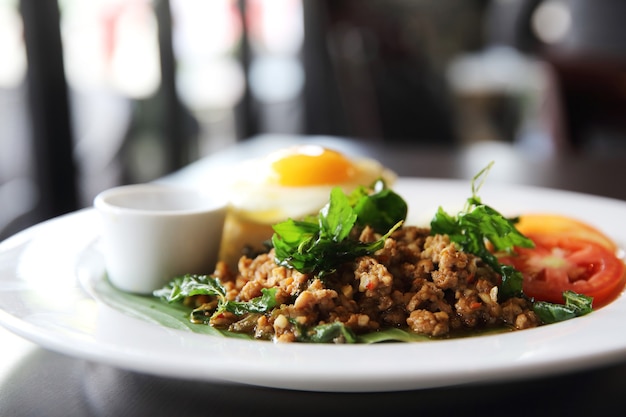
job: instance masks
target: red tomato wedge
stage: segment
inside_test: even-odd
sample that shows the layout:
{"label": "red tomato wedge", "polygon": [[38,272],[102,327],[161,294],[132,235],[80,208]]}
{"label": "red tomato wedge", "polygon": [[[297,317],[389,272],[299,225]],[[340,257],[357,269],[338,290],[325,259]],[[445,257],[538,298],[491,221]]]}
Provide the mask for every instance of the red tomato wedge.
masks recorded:
{"label": "red tomato wedge", "polygon": [[523,290],[525,294],[538,300],[556,303],[563,303],[562,293],[567,290],[593,297],[593,307],[598,308],[612,301],[623,289],[626,282],[625,267],[624,262],[616,256],[614,251],[595,239],[583,239],[571,233],[547,232],[545,233],[529,233],[525,235],[534,241],[536,248],[516,248],[516,254],[499,258],[500,262],[513,266],[524,275]]}

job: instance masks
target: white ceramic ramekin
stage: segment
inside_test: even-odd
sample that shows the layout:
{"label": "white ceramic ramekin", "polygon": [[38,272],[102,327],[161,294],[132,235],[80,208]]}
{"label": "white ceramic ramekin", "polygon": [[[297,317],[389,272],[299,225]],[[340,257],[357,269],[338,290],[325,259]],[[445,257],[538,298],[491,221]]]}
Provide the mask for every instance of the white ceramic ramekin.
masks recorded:
{"label": "white ceramic ramekin", "polygon": [[107,274],[112,284],[125,291],[147,294],[161,287],[174,277],[188,273],[209,274],[213,272],[217,260],[226,211],[226,203],[222,198],[192,190],[154,184],[139,184],[117,187],[101,192],[94,200],[94,206],[100,214],[104,255]]}

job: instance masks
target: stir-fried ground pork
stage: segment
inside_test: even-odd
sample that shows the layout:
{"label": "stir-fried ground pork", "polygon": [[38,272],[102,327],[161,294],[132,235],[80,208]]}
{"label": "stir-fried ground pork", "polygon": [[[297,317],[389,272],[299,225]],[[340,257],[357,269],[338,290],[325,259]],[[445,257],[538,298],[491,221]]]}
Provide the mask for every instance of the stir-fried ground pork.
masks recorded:
{"label": "stir-fried ground pork", "polygon": [[[277,287],[278,307],[271,314],[248,317],[242,319],[228,313],[213,317],[211,325],[232,330],[253,333],[256,337],[290,343],[296,339],[294,322],[304,326],[309,326],[340,321],[357,333],[369,332],[383,328],[395,327],[430,336],[446,336],[456,331],[506,325],[517,330],[536,326],[541,323],[525,299],[514,298],[498,303],[498,285],[500,277],[477,257],[457,250],[447,237],[440,235],[430,236],[428,228],[402,227],[386,240],[384,247],[373,255],[361,257],[340,267],[337,271],[321,279],[275,264],[272,250],[253,259],[245,257],[240,258],[237,273],[233,273],[223,264],[219,264],[215,273],[227,289],[228,299],[246,301],[262,295],[261,288]],[[360,239],[365,242],[374,241],[377,237],[370,228],[361,231]],[[212,300],[205,298],[194,300],[196,306]]]}

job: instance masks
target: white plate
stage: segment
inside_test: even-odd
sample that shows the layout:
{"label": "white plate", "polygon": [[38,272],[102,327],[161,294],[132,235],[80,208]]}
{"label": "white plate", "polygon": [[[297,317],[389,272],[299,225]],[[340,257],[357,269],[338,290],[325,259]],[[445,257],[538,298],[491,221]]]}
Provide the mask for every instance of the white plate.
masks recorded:
{"label": "white plate", "polygon": [[[93,292],[104,277],[104,271],[97,248],[98,224],[95,212],[89,209],[48,221],[16,235],[0,244],[0,322],[12,331],[45,347],[71,355],[131,370],[166,376],[209,381],[236,382],[271,387],[317,391],[382,391],[415,389],[536,376],[591,367],[626,358],[626,299],[622,296],[606,307],[584,317],[531,330],[461,339],[420,343],[364,345],[330,345],[278,344],[211,336],[165,327],[112,308]],[[484,202],[509,215],[533,211],[563,213],[585,220],[607,232],[623,247],[626,237],[623,220],[626,216],[626,202],[559,191],[519,186],[491,185],[487,183],[480,194]],[[471,190],[467,181],[400,179],[396,187],[409,203],[411,222],[427,223],[440,204],[449,212],[462,207]]]}

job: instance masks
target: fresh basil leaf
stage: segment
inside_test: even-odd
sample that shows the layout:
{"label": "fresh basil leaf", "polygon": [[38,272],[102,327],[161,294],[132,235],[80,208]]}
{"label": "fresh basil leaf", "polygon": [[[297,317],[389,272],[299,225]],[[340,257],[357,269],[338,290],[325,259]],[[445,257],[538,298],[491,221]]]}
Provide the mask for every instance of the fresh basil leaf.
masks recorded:
{"label": "fresh basil leaf", "polygon": [[276,296],[277,288],[261,288],[262,295],[254,298],[247,302],[235,301],[225,301],[222,306],[218,307],[218,310],[223,311],[227,311],[236,315],[239,316],[250,313],[264,313],[272,309],[277,305]]}
{"label": "fresh basil leaf", "polygon": [[[276,288],[262,289],[262,295],[249,301],[234,301],[226,299],[226,291],[218,278],[208,275],[196,275],[189,274],[175,278],[162,288],[153,292],[153,295],[162,299],[170,303],[181,301],[186,297],[201,295],[216,296],[218,303],[214,313],[217,314],[227,311],[239,316],[250,313],[263,313],[268,311],[276,306]],[[201,307],[192,311],[192,316],[197,317],[203,316],[202,321],[207,321],[211,319]]]}
{"label": "fresh basil leaf", "polygon": [[501,275],[502,281],[499,288],[498,297],[505,300],[512,297],[523,295],[523,274],[510,265],[499,264],[498,270]]}
{"label": "fresh basil leaf", "polygon": [[592,297],[590,297],[570,291],[563,292],[564,304],[559,304],[542,301],[536,301],[533,306],[533,309],[543,323],[548,324],[554,323],[567,320],[584,315],[589,314],[592,310]]}
{"label": "fresh basil leaf", "polygon": [[565,305],[572,308],[576,311],[578,316],[586,315],[593,311],[592,305],[593,301],[593,297],[591,297],[568,290],[563,293],[563,297],[565,302]]}
{"label": "fresh basil leaf", "polygon": [[363,186],[353,192],[351,196],[353,201],[354,210],[357,214],[357,223],[362,226],[369,226],[379,233],[384,233],[400,221],[405,220],[408,212],[408,206],[405,200],[399,195],[392,190],[386,187],[383,181],[379,180],[373,186],[373,193],[367,193]]}
{"label": "fresh basil leaf", "polygon": [[225,297],[226,291],[217,278],[206,275],[196,275],[188,274],[183,276],[175,278],[162,288],[154,291],[153,295],[162,299],[170,303],[182,300],[186,297],[197,295],[205,295]]}
{"label": "fresh basil leaf", "polygon": [[273,225],[273,230],[280,235],[282,241],[287,244],[297,246],[301,244],[301,242],[309,240],[315,237],[319,230],[319,226],[317,223],[313,223],[306,221],[300,221],[289,219],[283,222]]}
{"label": "fresh basil leaf", "polygon": [[[342,323],[340,322],[333,322],[312,327],[307,329],[301,326],[296,325],[298,329],[296,333],[298,342],[315,343],[330,343],[334,342],[338,339],[345,343],[357,343],[357,338],[353,331]],[[294,320],[291,324],[295,324]]]}
{"label": "fresh basil leaf", "polygon": [[558,304],[541,301],[536,301],[533,306],[534,311],[543,323],[548,324],[554,323],[571,319],[576,317],[576,313],[573,309],[561,304]]}
{"label": "fresh basil leaf", "polygon": [[454,241],[463,239],[463,234],[461,229],[455,217],[449,214],[441,207],[439,207],[435,215],[431,221],[431,234],[435,235],[438,234],[444,234],[449,236],[452,240],[454,235]]}
{"label": "fresh basil leaf", "polygon": [[[360,187],[348,196],[337,186],[331,191],[329,203],[317,214],[317,223],[310,219],[299,221],[291,219],[273,226],[275,232],[272,239],[277,264],[298,270],[303,273],[314,273],[321,277],[334,271],[338,265],[364,255],[368,255],[383,247],[385,239],[403,223],[406,213],[403,209],[393,209],[392,212],[401,213],[400,218],[394,215],[383,214],[386,208],[385,201],[398,205],[398,199],[402,200],[402,205],[407,205],[398,195],[386,192],[385,184],[381,181],[374,184],[371,189]],[[359,220],[359,212],[354,208],[355,204],[362,209],[366,208],[369,218],[377,217],[382,218],[386,217],[385,224],[392,220],[398,220],[384,231],[388,232],[375,242],[365,243],[349,237],[350,233]],[[376,203],[362,203],[371,197],[371,191],[380,196],[375,199]]]}
{"label": "fresh basil leaf", "polygon": [[506,218],[502,214],[490,207],[483,204],[477,193],[483,184],[487,174],[493,163],[491,163],[474,177],[472,181],[472,196],[467,199],[464,209],[455,216],[448,214],[440,207],[431,222],[431,234],[445,234],[464,252],[473,254],[479,257],[501,275],[503,281],[499,293],[501,299],[522,294],[522,274],[508,266],[500,264],[497,258],[487,246],[489,243],[496,251],[513,252],[515,247],[533,247],[534,243],[515,228],[515,219]]}
{"label": "fresh basil leaf", "polygon": [[303,273],[315,273],[321,277],[334,272],[337,266],[358,257],[368,255],[382,248],[387,237],[401,225],[400,222],[385,235],[379,239],[371,243],[367,243],[351,240],[346,240],[339,242],[327,239],[318,239],[308,242],[311,244],[299,246],[297,250],[285,244],[279,238],[273,239],[276,252],[277,264],[298,270]]}
{"label": "fresh basil leaf", "polygon": [[357,219],[357,215],[352,207],[348,198],[338,186],[331,190],[330,201],[319,213],[320,225],[320,238],[327,239],[337,242],[343,241],[349,234]]}

